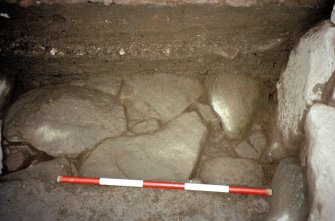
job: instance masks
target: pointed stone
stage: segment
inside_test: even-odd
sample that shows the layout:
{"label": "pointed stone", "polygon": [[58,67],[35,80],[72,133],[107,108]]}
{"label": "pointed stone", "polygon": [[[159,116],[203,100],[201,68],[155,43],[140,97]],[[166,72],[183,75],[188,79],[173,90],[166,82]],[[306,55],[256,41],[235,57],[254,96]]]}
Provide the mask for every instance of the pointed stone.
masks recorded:
{"label": "pointed stone", "polygon": [[263,107],[267,99],[267,90],[263,84],[251,77],[240,74],[229,74],[225,73],[217,76],[210,89],[209,97],[211,105],[220,118],[224,129],[228,137],[232,139],[240,138],[249,130],[257,110]]}

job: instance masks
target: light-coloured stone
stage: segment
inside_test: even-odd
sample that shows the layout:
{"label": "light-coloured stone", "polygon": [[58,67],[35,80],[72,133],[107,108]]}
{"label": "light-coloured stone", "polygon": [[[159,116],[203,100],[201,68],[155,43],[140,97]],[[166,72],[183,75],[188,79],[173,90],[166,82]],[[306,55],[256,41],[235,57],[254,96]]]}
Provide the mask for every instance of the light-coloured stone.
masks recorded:
{"label": "light-coloured stone", "polygon": [[313,103],[322,101],[323,92],[325,85],[335,71],[335,53],[334,49],[335,27],[328,21],[321,23],[312,29],[302,37],[298,45],[292,50],[285,72],[283,73],[277,86],[278,90],[278,116],[277,125],[283,137],[284,146],[287,150],[288,154],[297,153],[299,145],[294,145],[300,138],[303,132],[303,122],[306,112]]}
{"label": "light-coloured stone", "polygon": [[232,139],[241,138],[250,127],[254,118],[255,112],[261,108],[265,104],[267,96],[267,91],[262,83],[249,76],[238,74],[229,74],[226,73],[218,75],[210,89],[210,101],[211,105],[220,118],[224,129],[228,137]]}
{"label": "light-coloured stone", "polygon": [[305,221],[308,209],[307,200],[305,194],[307,188],[305,178],[303,175],[302,170],[299,163],[297,159],[293,158],[288,158],[281,161],[277,168],[272,182],[272,186],[273,194],[271,198],[271,203],[270,210],[265,221]]}
{"label": "light-coloured stone", "polygon": [[335,142],[335,108],[320,104],[314,104],[310,109],[307,115],[305,125],[306,136],[308,145],[307,166],[308,189],[309,189],[311,208],[309,218],[310,221],[329,221],[334,220],[335,214],[335,196],[334,192],[335,180],[335,150],[334,146]]}
{"label": "light-coloured stone", "polygon": [[132,77],[126,78],[120,94],[120,98],[127,108],[128,117],[130,121],[136,121],[153,118],[159,119],[166,122],[178,116],[190,105],[201,96],[203,92],[203,88],[200,82],[197,80],[171,74],[154,74],[152,75],[137,75]]}
{"label": "light-coloured stone", "polygon": [[5,176],[1,177],[1,180],[3,180],[7,181],[20,179],[21,180],[35,178],[39,178],[47,180],[49,182],[56,182],[58,176],[74,176],[78,175],[77,169],[75,167],[70,161],[65,158],[58,158],[53,160],[40,163],[32,165],[26,169],[11,173]]}
{"label": "light-coloured stone", "polygon": [[235,150],[239,157],[245,158],[256,159],[256,160],[260,158],[261,152],[260,152],[248,143],[249,142],[243,141],[238,145],[236,146]]}
{"label": "light-coloured stone", "polygon": [[250,143],[257,151],[261,153],[265,148],[267,143],[267,139],[265,135],[261,132],[257,132],[253,134],[248,138],[248,139]]}
{"label": "light-coloured stone", "polygon": [[[137,179],[179,180],[187,180],[189,177],[196,163],[201,147],[201,143],[207,133],[207,128],[202,124],[201,120],[194,111],[189,113],[185,113],[169,123],[162,129],[152,134],[148,134],[132,137],[123,137],[107,140],[98,146],[89,156],[83,164],[87,166],[87,161],[96,163],[89,164],[93,167],[98,168],[106,167],[103,176],[108,177],[114,173],[116,167],[125,174],[128,178]],[[95,162],[96,156],[104,156],[99,158]]]}
{"label": "light-coloured stone", "polygon": [[158,119],[150,119],[148,120],[142,121],[135,124],[131,129],[135,134],[140,134],[153,132],[159,129],[159,124],[157,120]]}
{"label": "light-coloured stone", "polygon": [[197,109],[200,115],[205,121],[207,124],[211,126],[216,128],[220,127],[220,120],[219,118],[210,106],[201,103],[197,103],[196,106]]}
{"label": "light-coloured stone", "polygon": [[116,76],[111,74],[105,74],[101,75],[97,75],[91,76],[86,79],[82,80],[77,80],[70,83],[71,84],[77,86],[88,87],[99,90],[111,95],[115,96],[119,93],[121,86],[122,82],[122,78],[120,76]]}
{"label": "light-coloured stone", "polygon": [[4,135],[9,142],[24,142],[30,144],[39,150],[43,151],[53,156],[58,156],[67,155],[71,157],[76,157],[83,151],[93,147],[104,139],[117,136],[123,133],[126,129],[126,122],[123,107],[119,101],[115,98],[97,90],[93,90],[75,86],[65,85],[60,85],[56,86],[49,86],[36,90],[30,92],[22,97],[13,104],[5,117],[4,126]]}
{"label": "light-coloured stone", "polygon": [[232,185],[237,185],[258,186],[262,185],[263,175],[263,171],[261,166],[256,162],[252,160],[228,157],[222,157],[220,158],[210,159],[205,162],[202,166],[200,172],[200,176],[201,180],[205,183],[219,184]]}

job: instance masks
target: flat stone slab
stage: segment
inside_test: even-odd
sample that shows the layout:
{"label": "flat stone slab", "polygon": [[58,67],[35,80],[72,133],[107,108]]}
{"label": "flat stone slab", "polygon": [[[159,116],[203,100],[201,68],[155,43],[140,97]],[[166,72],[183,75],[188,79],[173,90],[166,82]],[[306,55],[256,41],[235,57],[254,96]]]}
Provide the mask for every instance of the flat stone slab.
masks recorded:
{"label": "flat stone slab", "polygon": [[27,179],[8,182],[0,182],[0,216],[2,220],[48,220],[53,221],[62,220],[67,221],[74,220],[78,221],[85,220],[100,220],[104,221],[115,220],[143,221],[146,220],[178,220],[182,221],[195,220],[211,220],[215,221],[230,220],[259,220],[262,215],[267,212],[269,206],[265,197],[235,195],[231,194],[177,191],[175,190],[165,190],[134,188],[122,188],[82,185],[60,184],[56,184],[37,179]]}
{"label": "flat stone slab", "polygon": [[125,78],[125,81],[121,91],[120,98],[123,103],[126,107],[129,120],[139,121],[145,119],[155,118],[166,122],[178,116],[189,106],[201,96],[203,92],[203,88],[201,84],[198,80],[181,76],[170,74],[154,74],[152,75],[138,75],[131,77]]}
{"label": "flat stone slab", "polygon": [[232,139],[241,138],[250,127],[254,118],[256,111],[263,107],[263,106],[267,100],[267,91],[262,83],[253,78],[252,77],[240,74],[232,74],[222,73],[217,76],[210,89],[209,95],[211,106],[221,119],[222,125],[228,137]]}
{"label": "flat stone slab", "polygon": [[4,124],[4,135],[9,142],[21,142],[28,143],[38,149],[56,157],[64,155],[75,157],[79,155],[82,151],[92,148],[104,139],[121,135],[126,129],[126,121],[123,107],[118,99],[105,93],[95,90],[69,85],[46,86],[40,89],[32,91],[23,96],[12,105],[5,117]]}
{"label": "flat stone slab", "polygon": [[[116,171],[121,171],[126,177],[134,179],[147,179],[170,180],[188,180],[195,165],[201,148],[201,144],[207,133],[207,129],[203,124],[198,116],[195,112],[189,112],[183,114],[174,120],[168,123],[163,129],[151,134],[128,137],[126,136],[114,139],[109,139],[98,146],[83,163],[81,169],[82,174],[89,168],[106,177],[115,176]],[[103,175],[98,171],[104,171]]]}
{"label": "flat stone slab", "polygon": [[219,157],[221,158],[210,159],[205,162],[202,166],[200,172],[200,176],[201,180],[205,183],[219,184],[228,185],[236,185],[259,186],[263,186],[263,170],[261,166],[255,161],[247,159],[236,158],[230,157]]}
{"label": "flat stone slab", "polygon": [[333,220],[335,216],[335,196],[334,192],[335,180],[335,151],[334,147],[335,141],[335,108],[320,104],[314,104],[310,109],[305,122],[305,129],[308,146],[307,169],[308,187],[309,191],[311,207],[309,218],[310,221],[317,220]]}

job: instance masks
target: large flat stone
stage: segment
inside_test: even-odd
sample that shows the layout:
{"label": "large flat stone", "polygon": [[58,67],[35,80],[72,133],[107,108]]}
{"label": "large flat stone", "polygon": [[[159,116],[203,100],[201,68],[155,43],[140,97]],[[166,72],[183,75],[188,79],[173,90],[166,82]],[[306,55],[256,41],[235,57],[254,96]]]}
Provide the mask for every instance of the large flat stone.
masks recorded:
{"label": "large flat stone", "polygon": [[301,38],[300,42],[292,51],[285,71],[282,75],[277,86],[278,90],[278,114],[277,125],[283,138],[284,146],[286,149],[287,155],[297,153],[299,145],[295,145],[301,138],[303,131],[303,119],[310,106],[314,103],[323,101],[324,91],[326,84],[331,77],[335,70],[335,53],[334,49],[335,27],[329,21],[325,21],[313,28]]}
{"label": "large flat stone", "polygon": [[116,171],[121,171],[126,177],[134,179],[147,179],[170,180],[187,180],[189,177],[197,161],[201,147],[201,143],[207,134],[207,128],[202,124],[201,120],[195,112],[185,113],[180,116],[166,125],[163,129],[151,134],[129,137],[122,137],[105,141],[96,148],[83,163],[80,173],[84,173],[89,164],[90,170],[100,171],[101,167],[105,174],[100,174],[106,177],[115,176]]}
{"label": "large flat stone", "polygon": [[201,180],[205,183],[217,184],[232,185],[237,185],[258,186],[262,185],[263,175],[263,171],[261,166],[256,162],[248,159],[244,159],[228,157],[221,157],[207,160],[202,166],[200,172],[200,176]]}
{"label": "large flat stone", "polygon": [[201,83],[197,80],[171,74],[155,74],[151,75],[138,75],[126,78],[120,94],[120,98],[126,107],[129,120],[139,121],[140,120],[154,118],[159,119],[166,122],[174,118],[179,115],[190,105],[202,95],[203,91]]}
{"label": "large flat stone", "polygon": [[276,171],[272,182],[272,186],[273,194],[271,198],[270,210],[267,216],[266,221],[305,221],[307,216],[308,209],[307,200],[305,195],[307,188],[306,181],[299,163],[297,159],[293,158],[286,158],[280,162]]}
{"label": "large flat stone", "polygon": [[215,221],[230,220],[260,220],[260,216],[268,211],[268,204],[262,197],[252,196],[246,196],[227,194],[216,194],[200,192],[194,192],[122,187],[124,188],[82,185],[60,184],[51,183],[45,180],[37,179],[25,179],[6,182],[0,182],[0,214],[1,220],[33,220],[38,221],[42,220],[55,221],[63,220],[68,221],[73,220],[77,221],[98,220],[104,221],[117,220],[137,221],[152,220],[160,220],[164,221],[177,220],[185,221],[189,220],[193,220],[197,217]]}
{"label": "large flat stone", "polygon": [[334,146],[335,142],[335,108],[320,104],[314,104],[310,109],[306,119],[305,126],[306,136],[308,145],[307,166],[308,189],[309,189],[311,207],[309,219],[311,221],[329,221],[334,220],[335,214],[335,196],[334,192],[335,180],[335,150]]}
{"label": "large flat stone", "polygon": [[115,98],[97,90],[93,90],[75,86],[65,85],[60,85],[56,86],[48,86],[31,92],[25,95],[15,102],[10,108],[4,120],[4,135],[9,142],[25,142],[46,153],[53,156],[58,156],[67,155],[71,157],[76,157],[83,151],[93,147],[104,139],[117,136],[123,133],[126,129],[126,122],[123,107],[120,102]]}
{"label": "large flat stone", "polygon": [[250,127],[254,118],[256,111],[260,109],[267,100],[267,91],[262,83],[249,76],[238,74],[229,74],[225,73],[217,76],[214,82],[211,86],[209,96],[211,105],[220,118],[224,129],[228,137],[233,139],[242,137]]}

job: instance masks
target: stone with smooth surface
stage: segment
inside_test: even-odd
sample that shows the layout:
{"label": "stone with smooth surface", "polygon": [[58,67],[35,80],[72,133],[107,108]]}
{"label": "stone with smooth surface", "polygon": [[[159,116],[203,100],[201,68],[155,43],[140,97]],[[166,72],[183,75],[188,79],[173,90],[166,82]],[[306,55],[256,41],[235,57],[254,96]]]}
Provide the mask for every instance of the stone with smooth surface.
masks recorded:
{"label": "stone with smooth surface", "polygon": [[126,129],[126,121],[123,107],[120,102],[115,98],[97,90],[93,90],[75,86],[67,85],[57,85],[44,87],[40,89],[32,91],[23,96],[11,106],[4,120],[4,135],[9,142],[21,142],[28,143],[38,149],[56,157],[64,155],[72,157],[76,157],[84,150],[92,148],[104,139],[121,135]]}
{"label": "stone with smooth surface", "polygon": [[261,166],[256,162],[252,160],[228,157],[222,157],[220,158],[210,159],[205,162],[202,166],[200,172],[200,176],[201,180],[205,183],[232,185],[262,186],[263,174],[263,170]]}
{"label": "stone with smooth surface", "polygon": [[131,127],[131,131],[135,133],[136,134],[150,133],[155,131],[159,129],[159,124],[157,120],[158,119],[147,119],[149,120],[142,121],[135,124],[135,125]]}
{"label": "stone with smooth surface", "polygon": [[272,186],[273,194],[271,198],[270,210],[265,221],[305,221],[307,217],[308,208],[307,201],[305,194],[307,189],[306,181],[299,163],[297,159],[293,158],[286,158],[280,162],[277,168],[272,182]]}
{"label": "stone with smooth surface", "polygon": [[297,153],[299,145],[295,144],[300,141],[303,132],[303,121],[306,113],[311,105],[316,102],[322,102],[323,98],[325,85],[331,77],[335,70],[335,52],[334,50],[335,44],[334,40],[335,36],[335,27],[329,21],[325,21],[314,27],[302,37],[298,45],[292,51],[285,71],[282,75],[277,85],[278,93],[278,112],[277,125],[281,133],[286,151],[288,155]]}
{"label": "stone with smooth surface", "polygon": [[198,80],[181,76],[170,74],[155,74],[151,75],[138,75],[126,78],[123,86],[121,90],[120,99],[126,107],[129,121],[139,121],[152,118],[162,120],[163,123],[168,121],[178,116],[189,106],[201,96],[203,92],[203,88],[201,84]]}
{"label": "stone with smooth surface", "polygon": [[[201,144],[207,133],[207,128],[202,124],[201,120],[195,112],[189,112],[183,114],[174,120],[170,122],[162,129],[154,133],[150,134],[141,135],[133,137],[123,137],[107,140],[98,146],[89,156],[83,164],[86,168],[87,162],[96,162],[90,164],[92,168],[105,168],[103,176],[108,177],[114,173],[118,168],[127,177],[133,179],[147,179],[170,180],[187,180],[189,177],[196,163],[201,148]],[[102,156],[97,159],[96,156]]]}
{"label": "stone with smooth surface", "polygon": [[82,80],[77,80],[70,83],[71,84],[77,86],[87,87],[99,90],[111,95],[115,96],[119,93],[121,86],[122,82],[122,78],[120,76],[116,76],[111,74],[104,74],[100,75],[97,75],[91,76],[86,79]]}
{"label": "stone with smooth surface", "polygon": [[224,73],[217,76],[210,89],[209,97],[211,105],[220,118],[224,129],[228,137],[232,139],[241,138],[249,128],[251,125],[257,110],[263,107],[267,98],[267,91],[264,85],[260,82],[249,76],[238,74],[230,74]]}
{"label": "stone with smooth surface", "polygon": [[335,108],[320,104],[314,104],[310,109],[306,117],[305,128],[308,147],[307,160],[307,172],[308,186],[311,206],[309,218],[310,221],[329,221],[334,220],[335,214],[335,196],[334,192],[335,180],[335,150],[334,146],[335,142]]}

